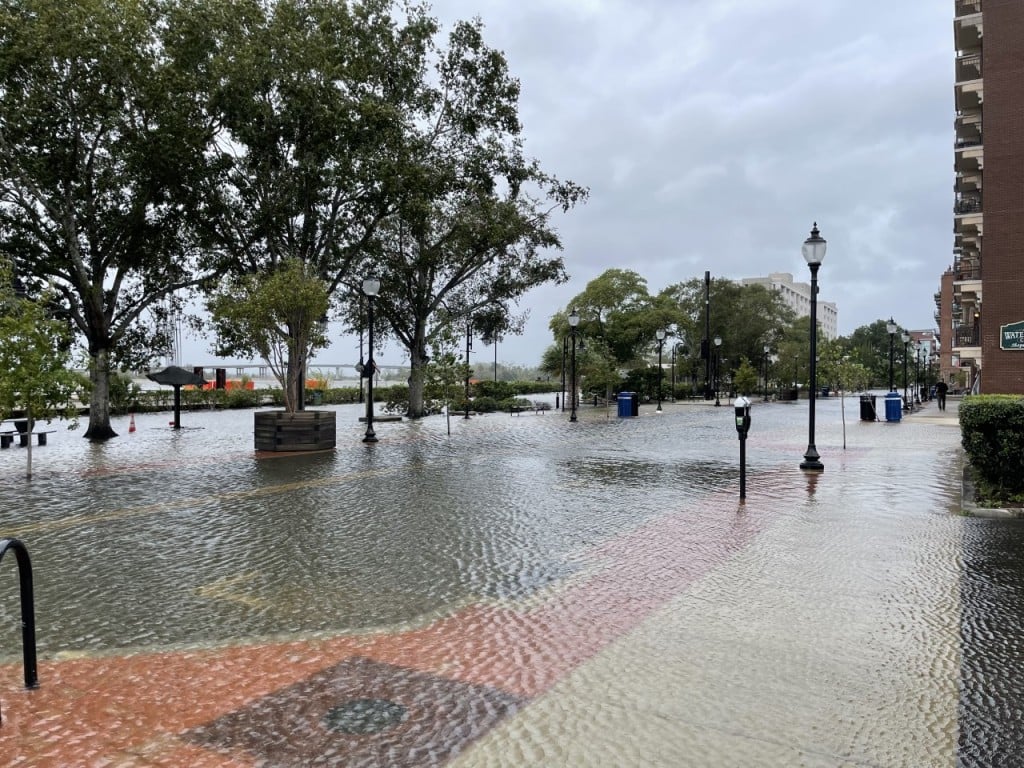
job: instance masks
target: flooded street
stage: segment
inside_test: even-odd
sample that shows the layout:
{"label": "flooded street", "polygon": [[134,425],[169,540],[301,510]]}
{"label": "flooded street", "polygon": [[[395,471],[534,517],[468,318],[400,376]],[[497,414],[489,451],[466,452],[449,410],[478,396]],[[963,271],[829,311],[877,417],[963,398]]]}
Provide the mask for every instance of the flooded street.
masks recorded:
{"label": "flooded street", "polygon": [[338,447],[327,454],[265,456],[253,452],[252,411],[183,413],[181,431],[169,430],[166,412],[116,420],[119,439],[91,446],[76,432],[59,431],[33,455],[34,478],[24,480],[24,448],[0,452],[0,536],[20,539],[32,554],[41,688],[22,690],[17,574],[13,557],[4,558],[0,586],[0,749],[4,766],[156,766],[1012,766],[1021,752],[1022,521],[962,517],[960,435],[952,407],[946,420],[916,414],[897,424],[859,421],[857,398],[845,399],[845,449],[840,399],[818,400],[816,444],[826,471],[810,476],[797,468],[807,446],[807,403],[754,403],[747,449],[747,499],[739,501],[739,445],[730,408],[688,403],[643,406],[640,418],[620,419],[613,410],[582,408],[575,424],[560,412],[475,416],[405,422],[375,424],[380,443],[363,445],[359,406],[338,406]]}

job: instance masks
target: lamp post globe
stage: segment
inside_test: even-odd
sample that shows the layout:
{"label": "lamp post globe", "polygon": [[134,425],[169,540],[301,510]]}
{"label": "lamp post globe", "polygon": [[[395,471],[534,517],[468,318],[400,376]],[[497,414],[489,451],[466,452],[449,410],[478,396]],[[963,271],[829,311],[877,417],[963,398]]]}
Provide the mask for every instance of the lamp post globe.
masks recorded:
{"label": "lamp post globe", "polygon": [[374,300],[379,292],[380,280],[374,276],[367,276],[362,283],[362,290],[367,299],[368,307],[368,358],[361,375],[367,377],[366,420],[366,429],[363,442],[374,443],[378,441],[373,428],[373,378],[376,368],[373,356],[374,351],[373,336],[374,325],[373,314]]}
{"label": "lamp post globe", "polygon": [[808,396],[809,414],[808,418],[809,434],[808,446],[800,466],[802,470],[820,471],[824,469],[815,445],[815,407],[817,391],[816,373],[817,363],[817,294],[818,290],[817,279],[818,271],[826,253],[826,240],[822,238],[815,222],[809,236],[802,245],[802,254],[810,269],[811,279],[809,378],[809,391]]}
{"label": "lamp post globe", "polygon": [[664,343],[666,336],[666,331],[663,329],[658,329],[655,334],[658,345],[658,371],[657,412],[662,412],[662,383],[663,379],[662,356]]}
{"label": "lamp post globe", "polygon": [[567,318],[570,326],[571,344],[571,359],[570,363],[571,377],[571,390],[569,394],[571,401],[570,422],[577,422],[577,415],[576,411],[577,405],[576,339],[577,329],[580,321],[580,317],[575,307]]}

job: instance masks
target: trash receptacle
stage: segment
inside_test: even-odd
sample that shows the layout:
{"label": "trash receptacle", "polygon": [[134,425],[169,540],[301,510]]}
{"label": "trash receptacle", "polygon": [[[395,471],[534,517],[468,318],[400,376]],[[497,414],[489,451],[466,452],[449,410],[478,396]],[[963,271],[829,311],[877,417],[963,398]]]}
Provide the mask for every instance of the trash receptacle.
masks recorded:
{"label": "trash receptacle", "polygon": [[892,391],[885,396],[885,413],[887,422],[900,422],[902,413],[902,400],[901,396],[898,392]]}
{"label": "trash receptacle", "polygon": [[639,414],[639,393],[633,392],[631,395],[631,410],[630,415],[636,418]]}
{"label": "trash receptacle", "polygon": [[860,419],[864,421],[877,421],[876,400],[876,395],[862,394],[860,397]]}
{"label": "trash receptacle", "polygon": [[617,401],[618,407],[617,413],[618,417],[629,417],[633,415],[632,408],[633,393],[629,392],[619,392]]}

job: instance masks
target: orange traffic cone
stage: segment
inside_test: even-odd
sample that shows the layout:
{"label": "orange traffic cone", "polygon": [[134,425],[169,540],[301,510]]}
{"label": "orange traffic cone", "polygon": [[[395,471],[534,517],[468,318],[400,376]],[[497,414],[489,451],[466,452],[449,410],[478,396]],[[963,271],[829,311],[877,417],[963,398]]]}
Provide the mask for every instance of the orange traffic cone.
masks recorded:
{"label": "orange traffic cone", "polygon": [[129,427],[129,432],[132,433],[136,431],[135,419],[134,418],[134,413],[131,414],[131,415]]}

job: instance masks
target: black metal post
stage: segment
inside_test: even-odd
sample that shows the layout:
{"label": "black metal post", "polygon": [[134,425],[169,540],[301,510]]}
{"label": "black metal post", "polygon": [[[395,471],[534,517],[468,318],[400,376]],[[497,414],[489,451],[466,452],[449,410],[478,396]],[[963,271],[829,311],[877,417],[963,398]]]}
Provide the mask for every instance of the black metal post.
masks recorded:
{"label": "black metal post", "polygon": [[[817,275],[820,264],[812,262],[809,266],[811,273],[810,345],[809,368],[809,440],[807,449],[804,456],[804,460],[800,465],[800,469],[823,471],[823,466],[815,446],[815,407],[817,392],[816,372],[817,354]],[[817,229],[815,225],[812,236],[817,235]]]}
{"label": "black metal post", "polygon": [[568,337],[563,337],[562,363],[561,368],[561,385],[562,405],[561,409],[563,413],[566,409],[566,369],[568,346]]}
{"label": "black metal post", "polygon": [[676,358],[677,344],[674,342],[671,351],[671,401],[676,403]]}
{"label": "black metal post", "polygon": [[470,400],[470,353],[472,350],[472,318],[467,319],[466,338],[466,363],[465,386],[465,405],[464,420],[470,418],[469,412]]}
{"label": "black metal post", "polygon": [[570,394],[571,402],[571,409],[570,422],[577,422],[577,415],[576,411],[577,403],[576,358],[576,337],[577,331],[575,326],[571,326],[571,360],[570,364],[571,368],[571,390]]}
{"label": "black metal post", "polygon": [[368,305],[368,359],[364,371],[367,381],[366,416],[366,429],[363,442],[368,443],[374,443],[378,441],[373,426],[374,409],[373,390],[373,378],[375,371],[375,363],[373,355],[373,313],[374,295],[367,296]]}
{"label": "black metal post", "polygon": [[907,360],[909,344],[908,340],[904,342],[903,370],[904,388],[904,393],[903,397],[906,409],[912,409],[912,400],[908,399],[908,364]]}
{"label": "black metal post", "polygon": [[706,271],[704,276],[705,288],[705,332],[702,347],[706,352],[705,361],[705,400],[711,400],[711,388],[712,384],[711,373],[711,367],[712,363],[711,356],[712,352],[711,347],[710,324],[710,272]]}
{"label": "black metal post", "polygon": [[720,347],[716,344],[714,355],[714,389],[715,405],[716,407],[720,406],[720,366],[721,362],[720,351]]}
{"label": "black metal post", "polygon": [[662,389],[663,379],[662,356],[663,351],[664,339],[659,339],[658,350],[658,377],[657,412],[662,412],[662,398],[663,394]]}
{"label": "black metal post", "polygon": [[363,339],[363,328],[361,323],[360,325],[359,336],[359,360],[357,370],[359,373],[359,398],[358,402],[361,404],[364,403],[364,391],[363,372],[365,369]]}
{"label": "black metal post", "polygon": [[27,549],[19,539],[0,539],[0,561],[8,549],[12,549],[15,553],[19,576],[23,649],[23,659],[25,687],[29,689],[38,688],[37,660],[35,628],[34,597],[31,563]]}

